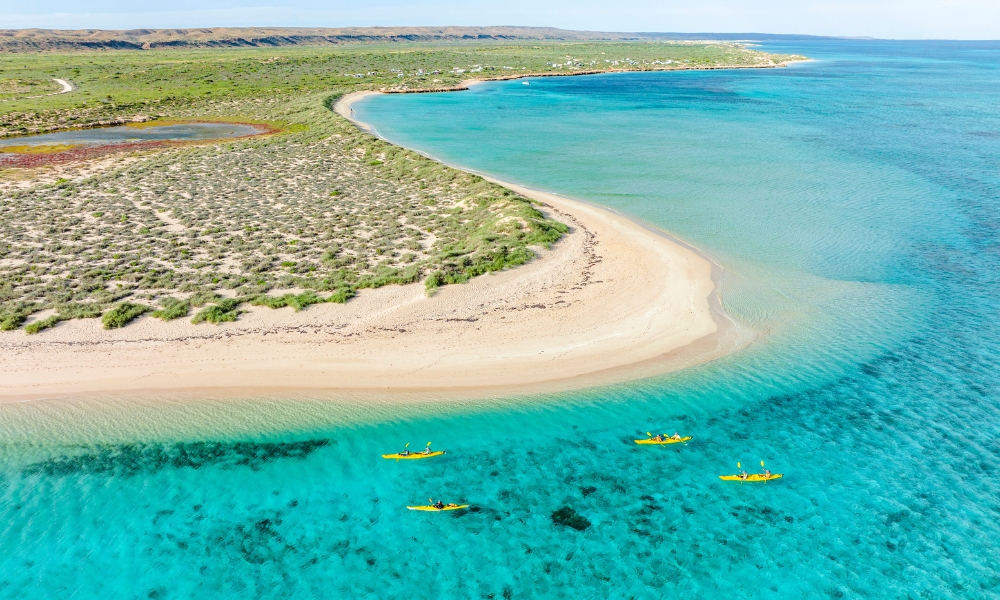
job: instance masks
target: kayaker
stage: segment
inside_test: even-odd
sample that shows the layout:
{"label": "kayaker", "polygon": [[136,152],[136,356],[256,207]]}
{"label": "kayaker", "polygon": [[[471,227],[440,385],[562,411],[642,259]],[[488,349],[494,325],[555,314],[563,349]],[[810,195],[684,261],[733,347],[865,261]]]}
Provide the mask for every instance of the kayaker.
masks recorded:
{"label": "kayaker", "polygon": [[429,445],[424,449],[423,454],[430,454],[432,451],[430,445]]}
{"label": "kayaker", "polygon": [[657,434],[653,439],[654,441],[659,442],[665,441],[664,438],[662,434]]}
{"label": "kayaker", "polygon": [[769,479],[771,476],[771,472],[767,469],[765,467],[763,475],[765,479]]}
{"label": "kayaker", "polygon": [[739,475],[741,480],[745,481],[747,479],[748,475],[746,471],[745,470],[741,470]]}
{"label": "kayaker", "polygon": [[433,504],[434,508],[441,510],[441,509],[445,508],[445,504],[441,501],[440,500]]}
{"label": "kayaker", "polygon": [[682,438],[677,431],[671,437],[671,439],[676,440],[681,440]]}
{"label": "kayaker", "polygon": [[400,453],[401,456],[408,456],[410,453],[411,452],[407,449],[409,448],[403,448],[405,449],[401,452]]}

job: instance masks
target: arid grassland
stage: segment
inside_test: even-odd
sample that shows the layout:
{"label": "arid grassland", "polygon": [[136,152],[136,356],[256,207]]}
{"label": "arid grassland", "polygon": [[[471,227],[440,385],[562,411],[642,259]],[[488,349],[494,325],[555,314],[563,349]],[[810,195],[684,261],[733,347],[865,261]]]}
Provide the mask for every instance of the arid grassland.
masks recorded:
{"label": "arid grassland", "polygon": [[[359,289],[423,281],[427,290],[530,261],[535,251],[559,239],[567,227],[542,215],[528,198],[367,135],[329,110],[338,96],[354,90],[451,87],[467,79],[515,74],[693,66],[752,66],[789,60],[732,44],[536,42],[532,43],[255,48],[214,50],[115,51],[0,55],[0,134],[8,136],[144,119],[226,119],[269,123],[281,131],[270,136],[100,157],[79,163],[0,171],[0,328],[38,333],[66,319],[102,317],[105,328],[121,327],[144,313],[166,320],[193,316],[194,323],[236,320],[243,303],[300,309],[316,302],[347,302]],[[54,77],[71,81],[74,92],[21,100],[20,94],[58,91]]]}

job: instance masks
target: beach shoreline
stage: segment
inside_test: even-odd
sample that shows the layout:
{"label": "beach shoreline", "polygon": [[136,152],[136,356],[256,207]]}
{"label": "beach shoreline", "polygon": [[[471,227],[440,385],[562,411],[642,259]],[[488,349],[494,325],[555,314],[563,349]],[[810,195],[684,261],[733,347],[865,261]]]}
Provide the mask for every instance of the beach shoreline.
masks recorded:
{"label": "beach shoreline", "polygon": [[[406,94],[466,91],[471,87],[481,83],[507,81],[530,78],[547,77],[567,77],[621,73],[639,73],[662,72],[695,71],[784,68],[792,64],[814,61],[812,59],[804,58],[783,61],[776,63],[752,65],[722,65],[698,66],[654,67],[626,69],[602,69],[568,72],[541,72],[519,73],[482,78],[469,78],[454,86],[431,88],[420,88],[396,87],[382,88],[371,93]],[[368,91],[362,91],[357,93],[366,94]]]}
{"label": "beach shoreline", "polygon": [[[202,392],[213,397],[279,396],[294,393],[371,393],[398,397],[480,397],[557,392],[645,378],[708,362],[749,345],[755,334],[731,320],[722,309],[713,277],[714,264],[695,250],[654,229],[600,207],[496,180],[500,184],[538,202],[540,210],[570,226],[570,231],[550,249],[536,248],[537,258],[524,266],[478,277],[465,284],[445,286],[428,298],[421,283],[364,290],[347,304],[320,304],[301,311],[252,307],[235,323],[193,325],[186,319],[164,322],[146,316],[122,329],[107,331],[94,319],[68,321],[32,337],[22,331],[0,332],[0,350],[6,357],[0,368],[0,403],[65,397],[149,395]],[[354,119],[349,105],[372,92],[358,92],[341,98],[334,110],[368,131],[373,129]]]}

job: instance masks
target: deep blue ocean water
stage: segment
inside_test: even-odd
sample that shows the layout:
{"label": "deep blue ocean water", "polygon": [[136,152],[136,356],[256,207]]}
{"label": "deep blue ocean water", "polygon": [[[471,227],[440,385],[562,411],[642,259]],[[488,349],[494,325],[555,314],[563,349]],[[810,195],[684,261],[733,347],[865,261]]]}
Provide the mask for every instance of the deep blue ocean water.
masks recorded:
{"label": "deep blue ocean water", "polygon": [[[121,400],[53,401],[0,407],[0,598],[651,598],[674,592],[701,598],[998,598],[1000,590],[1000,43],[832,41],[769,41],[764,49],[807,54],[817,61],[774,70],[623,74],[483,84],[468,92],[375,97],[355,107],[385,138],[500,178],[602,204],[669,231],[718,262],[722,304],[760,336],[748,350],[679,374],[583,392],[532,398],[369,407],[359,398],[136,403]],[[381,460],[379,453],[429,441],[450,452],[442,459],[407,464]],[[764,462],[785,479],[760,485],[721,482],[716,476]],[[687,447],[637,447],[630,439],[648,430],[693,435]],[[447,514],[411,513],[402,507],[429,498],[469,502],[474,510]],[[584,532],[553,524],[551,513],[568,505],[592,523]]]}

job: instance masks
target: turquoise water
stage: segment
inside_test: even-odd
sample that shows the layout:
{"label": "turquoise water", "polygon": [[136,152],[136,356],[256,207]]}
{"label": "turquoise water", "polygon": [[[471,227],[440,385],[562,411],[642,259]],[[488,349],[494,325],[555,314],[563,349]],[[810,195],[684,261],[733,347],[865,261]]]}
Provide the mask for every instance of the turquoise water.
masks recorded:
{"label": "turquoise water", "polygon": [[46,134],[0,139],[0,149],[11,146],[34,146],[52,144],[72,144],[95,145],[135,142],[162,141],[193,141],[239,137],[262,133],[263,129],[247,124],[202,122],[193,122],[170,125],[134,127],[130,126],[120,126],[67,131]]}
{"label": "turquoise water", "polygon": [[[0,598],[248,598],[652,598],[673,592],[709,598],[1000,598],[1000,325],[1000,207],[1000,44],[801,40],[765,48],[803,53],[820,60],[780,70],[612,75],[485,84],[463,93],[376,97],[355,107],[383,136],[468,168],[615,208],[693,243],[720,264],[722,300],[731,314],[761,333],[746,351],[681,374],[601,389],[546,397],[366,408],[365,398],[140,403],[106,400],[32,403],[0,407]],[[764,485],[724,484],[716,476],[763,461],[786,478]],[[448,456],[413,464],[382,461],[379,453],[430,440]],[[652,429],[694,435],[685,447],[639,448],[631,437]],[[431,498],[472,503],[468,512],[418,515],[401,508]],[[592,523],[584,532],[552,524],[551,513],[568,505]]]}

